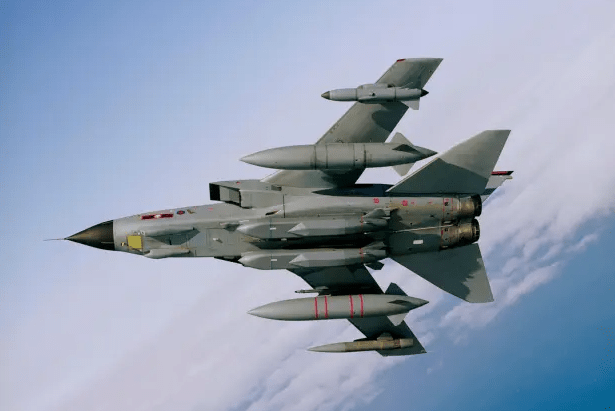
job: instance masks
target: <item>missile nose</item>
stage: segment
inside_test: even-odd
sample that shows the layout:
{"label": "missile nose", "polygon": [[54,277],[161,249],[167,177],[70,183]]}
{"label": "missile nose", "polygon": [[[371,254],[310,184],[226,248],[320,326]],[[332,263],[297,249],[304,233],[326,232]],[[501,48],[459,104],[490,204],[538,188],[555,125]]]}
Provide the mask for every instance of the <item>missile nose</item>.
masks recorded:
{"label": "missile nose", "polygon": [[251,154],[241,158],[240,161],[250,164],[255,165],[255,161],[257,157],[256,154]]}
{"label": "missile nose", "polygon": [[286,320],[285,314],[288,314],[284,308],[284,304],[276,303],[272,303],[261,306],[248,311],[248,314],[259,317],[267,319]]}
{"label": "missile nose", "polygon": [[104,222],[91,227],[66,238],[67,240],[82,244],[101,249],[115,251],[113,228],[113,220],[110,221]]}
{"label": "missile nose", "polygon": [[422,97],[430,93],[426,90],[422,89],[421,92],[420,97]]}
{"label": "missile nose", "polygon": [[330,100],[330,91],[328,91],[326,92],[320,95],[324,98]]}
{"label": "missile nose", "polygon": [[248,313],[248,314],[259,317],[264,318],[269,318],[269,316],[267,316],[268,313],[266,309],[263,309],[263,306],[252,309],[246,313]]}

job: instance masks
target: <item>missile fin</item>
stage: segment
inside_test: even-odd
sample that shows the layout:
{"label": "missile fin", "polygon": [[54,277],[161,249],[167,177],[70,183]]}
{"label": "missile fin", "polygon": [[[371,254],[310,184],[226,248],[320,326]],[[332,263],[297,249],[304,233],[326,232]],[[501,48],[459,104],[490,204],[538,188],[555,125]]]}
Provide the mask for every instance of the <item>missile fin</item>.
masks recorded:
{"label": "missile fin", "polygon": [[289,264],[298,266],[303,267],[310,267],[309,260],[304,254],[299,254],[293,259],[289,262]]}
{"label": "missile fin", "polygon": [[386,218],[390,217],[390,215],[391,209],[378,208],[369,212],[363,216],[363,219],[375,219]]}
{"label": "missile fin", "polygon": [[365,266],[369,268],[377,271],[382,269],[384,266],[384,264],[382,262],[378,261],[373,261],[375,262],[366,263]]}
{"label": "missile fin", "polygon": [[393,170],[401,177],[405,176],[410,170],[415,163],[406,163],[408,164],[403,164],[395,166],[392,166]]}
{"label": "missile fin", "polygon": [[403,322],[408,313],[409,312],[406,312],[398,314],[388,316],[388,319],[392,322],[394,326],[397,326]]}
{"label": "missile fin", "polygon": [[390,284],[385,293],[385,294],[392,295],[398,295],[407,296],[407,294],[395,283],[390,283]]}
{"label": "missile fin", "polygon": [[308,235],[308,229],[305,224],[302,222],[287,231],[289,232],[299,236],[303,236]]}
{"label": "missile fin", "polygon": [[420,99],[415,99],[417,100],[413,100],[399,101],[414,110],[418,110],[419,109],[419,105]]}
{"label": "missile fin", "polygon": [[398,132],[393,136],[393,137],[390,142],[392,143],[396,143],[408,145],[412,147],[413,145],[402,133]]}

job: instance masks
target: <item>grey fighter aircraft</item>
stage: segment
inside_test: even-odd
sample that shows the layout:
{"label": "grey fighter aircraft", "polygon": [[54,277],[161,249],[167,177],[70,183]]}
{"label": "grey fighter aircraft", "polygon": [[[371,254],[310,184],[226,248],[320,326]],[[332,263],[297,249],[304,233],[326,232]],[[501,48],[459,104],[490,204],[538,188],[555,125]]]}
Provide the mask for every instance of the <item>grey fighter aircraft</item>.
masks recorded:
{"label": "grey fighter aircraft", "polygon": [[436,154],[431,150],[413,145],[399,133],[385,142],[409,107],[418,109],[418,100],[426,95],[425,85],[442,60],[433,58],[398,59],[377,82],[352,89],[331,90],[322,96],[333,101],[356,101],[342,118],[330,128],[316,144],[271,149],[243,157],[244,162],[280,170],[261,180],[237,180],[216,182],[209,184],[210,196],[216,204],[155,211],[105,222],[70,236],[67,240],[106,250],[120,251],[156,259],[171,257],[212,257],[262,270],[285,269],[301,277],[311,287],[299,293],[316,293],[315,297],[286,300],[255,308],[249,314],[277,320],[314,320],[347,319],[366,336],[355,341],[327,344],[309,350],[331,352],[376,351],[384,356],[425,353],[425,349],[404,321],[407,312],[428,302],[407,295],[395,284],[390,284],[384,293],[368,269],[377,271],[383,267],[382,259],[390,258],[449,293],[466,301],[476,303],[493,301],[493,297],[477,241],[480,233],[477,217],[481,215],[483,201],[510,176],[512,172],[493,172],[510,130],[485,131],[451,148],[393,186],[382,184],[356,184],[365,168],[391,166],[404,177],[413,163]]}

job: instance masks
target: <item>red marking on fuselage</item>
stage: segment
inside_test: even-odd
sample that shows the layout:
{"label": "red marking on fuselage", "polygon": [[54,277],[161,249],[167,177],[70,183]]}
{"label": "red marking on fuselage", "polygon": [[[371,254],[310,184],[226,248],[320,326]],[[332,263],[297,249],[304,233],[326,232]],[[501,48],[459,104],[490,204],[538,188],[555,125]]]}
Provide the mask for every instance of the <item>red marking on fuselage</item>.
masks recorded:
{"label": "red marking on fuselage", "polygon": [[443,199],[443,214],[442,216],[444,219],[446,211],[445,208],[445,203],[447,199]]}
{"label": "red marking on fuselage", "polygon": [[349,295],[350,303],[350,318],[354,318],[354,314],[353,299],[352,295]]}
{"label": "red marking on fuselage", "polygon": [[362,319],[364,315],[364,304],[363,295],[361,294],[359,295],[360,299],[360,315]]}
{"label": "red marking on fuselage", "polygon": [[408,206],[408,202],[407,200],[403,200],[402,202],[402,206]]}
{"label": "red marking on fuselage", "polygon": [[375,204],[377,204],[381,201],[377,198],[374,198],[373,200]]}
{"label": "red marking on fuselage", "polygon": [[155,219],[164,218],[170,218],[174,216],[174,214],[170,213],[164,213],[162,214],[157,214],[145,215],[141,216],[141,220]]}
{"label": "red marking on fuselage", "polygon": [[401,62],[406,60],[404,59],[400,59],[396,60],[396,62]]}
{"label": "red marking on fuselage", "polygon": [[318,313],[318,300],[317,302],[318,297],[315,297],[314,305],[315,309],[315,319],[318,319],[319,318]]}

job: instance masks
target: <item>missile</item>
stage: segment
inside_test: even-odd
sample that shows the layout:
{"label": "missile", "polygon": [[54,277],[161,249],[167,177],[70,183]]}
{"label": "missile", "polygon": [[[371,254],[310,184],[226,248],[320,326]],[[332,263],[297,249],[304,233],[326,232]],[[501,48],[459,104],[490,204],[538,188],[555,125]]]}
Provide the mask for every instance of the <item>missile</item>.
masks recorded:
{"label": "missile", "polygon": [[307,219],[302,221],[282,219],[273,219],[263,222],[246,223],[239,226],[236,230],[251,237],[262,239],[298,238],[310,236],[332,236],[345,235],[376,231],[387,227],[388,221],[381,218],[367,218],[358,216],[353,218],[327,218]]}
{"label": "missile", "polygon": [[143,256],[153,259],[159,259],[171,257],[177,257],[191,253],[189,249],[181,248],[159,248],[157,249],[152,249],[146,252]]}
{"label": "missile", "polygon": [[409,311],[427,304],[425,300],[404,295],[371,294],[331,296],[326,295],[307,298],[302,298],[280,301],[264,305],[247,312],[252,315],[264,318],[287,321],[300,321],[361,318],[380,316],[388,316],[395,326],[402,322]]}
{"label": "missile", "polygon": [[327,91],[321,95],[323,98],[334,101],[356,101],[365,104],[378,104],[398,101],[403,103],[416,110],[419,108],[419,104],[420,98],[428,94],[426,90],[414,88],[392,87],[386,84],[366,84],[355,88],[339,89]]}
{"label": "missile", "polygon": [[398,166],[404,164],[411,164],[436,154],[436,152],[422,147],[414,146],[398,132],[391,143],[341,143],[306,145],[289,146],[270,149],[262,151],[243,157],[241,161],[258,166],[276,169],[293,170],[346,170],[393,166]]}
{"label": "missile", "polygon": [[335,343],[309,348],[308,351],[321,352],[330,352],[335,353],[350,352],[390,350],[408,348],[412,347],[415,341],[411,338],[401,338],[399,339],[389,339],[367,340],[362,340],[350,342]]}
{"label": "missile", "polygon": [[331,249],[278,250],[271,250],[255,251],[243,253],[238,262],[245,266],[262,270],[283,269],[312,268],[340,266],[356,264],[365,264],[380,260],[387,257],[387,252],[384,248],[384,244],[380,242],[361,248]]}

